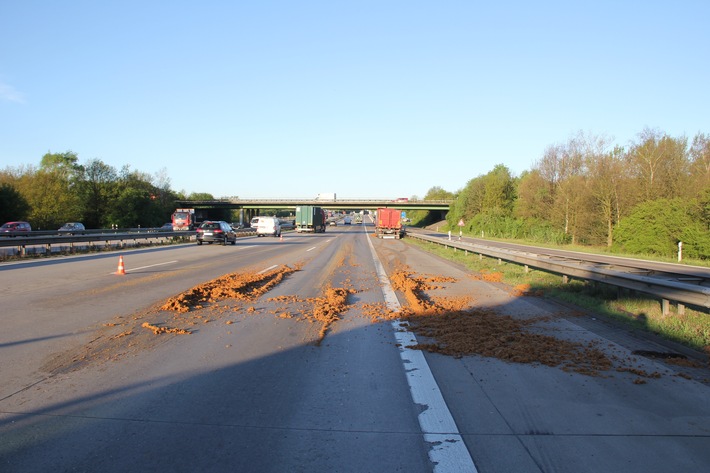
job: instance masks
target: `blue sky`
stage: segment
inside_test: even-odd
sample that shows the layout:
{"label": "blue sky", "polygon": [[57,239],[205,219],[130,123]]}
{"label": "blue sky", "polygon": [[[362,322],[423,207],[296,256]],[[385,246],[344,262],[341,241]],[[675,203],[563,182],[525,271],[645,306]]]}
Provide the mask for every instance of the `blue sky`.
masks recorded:
{"label": "blue sky", "polygon": [[321,192],[336,192],[339,198],[372,198],[423,197],[433,185],[456,192],[470,180],[504,163],[516,176],[532,167],[548,146],[565,142],[579,131],[608,137],[625,147],[647,126],[678,137],[710,132],[710,1],[481,2],[470,1],[337,1],[32,1],[6,0],[0,3],[0,168],[38,165],[44,153],[74,151],[82,164],[96,158],[118,169],[124,166],[150,174],[166,173],[174,190],[251,198],[310,198]]}

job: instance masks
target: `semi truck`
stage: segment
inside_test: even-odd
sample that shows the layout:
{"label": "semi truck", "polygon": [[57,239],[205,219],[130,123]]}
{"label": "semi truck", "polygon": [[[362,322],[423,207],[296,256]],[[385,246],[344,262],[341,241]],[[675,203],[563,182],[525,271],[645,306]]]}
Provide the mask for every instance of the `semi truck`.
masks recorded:
{"label": "semi truck", "polygon": [[375,230],[377,238],[393,238],[398,239],[403,237],[405,233],[404,227],[401,221],[401,213],[399,210],[391,208],[378,208],[376,213],[375,224]]}
{"label": "semi truck", "polygon": [[301,206],[297,206],[295,212],[295,225],[297,233],[306,232],[312,232],[316,233],[325,232],[326,226],[326,215],[325,210],[318,206],[303,205]]}

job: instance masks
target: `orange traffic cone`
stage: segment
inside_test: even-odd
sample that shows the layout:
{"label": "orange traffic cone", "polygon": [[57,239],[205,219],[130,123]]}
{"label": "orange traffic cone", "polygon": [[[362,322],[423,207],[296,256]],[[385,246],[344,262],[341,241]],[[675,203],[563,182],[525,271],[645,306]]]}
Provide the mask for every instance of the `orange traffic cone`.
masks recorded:
{"label": "orange traffic cone", "polygon": [[120,256],[119,259],[118,268],[116,273],[114,274],[120,275],[124,275],[126,274],[124,265],[123,256]]}

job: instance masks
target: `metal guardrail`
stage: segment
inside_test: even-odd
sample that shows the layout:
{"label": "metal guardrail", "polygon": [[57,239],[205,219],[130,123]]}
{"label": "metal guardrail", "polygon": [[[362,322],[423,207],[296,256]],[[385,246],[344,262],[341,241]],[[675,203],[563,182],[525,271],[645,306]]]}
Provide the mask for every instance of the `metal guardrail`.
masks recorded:
{"label": "metal guardrail", "polygon": [[710,308],[710,288],[695,284],[665,279],[598,267],[597,263],[580,261],[571,261],[552,256],[523,251],[506,249],[467,242],[450,240],[446,237],[438,238],[409,231],[408,237],[422,240],[510,262],[527,266],[568,277],[599,282],[648,294],[663,299],[663,313],[668,314],[668,301],[704,308]]}
{"label": "metal guardrail", "polygon": [[[31,232],[31,236],[10,236],[0,237],[0,248],[7,248],[16,247],[20,256],[27,256],[27,247],[42,246],[46,254],[51,254],[53,246],[61,245],[66,246],[72,251],[77,244],[82,244],[102,243],[106,246],[116,246],[122,249],[128,241],[136,242],[140,240],[163,239],[177,237],[192,237],[197,233],[193,231],[160,231],[156,229],[145,228],[141,229],[97,230],[86,230],[74,235],[57,235],[57,231],[45,232]],[[238,236],[250,235],[255,232],[251,229],[237,229]]]}

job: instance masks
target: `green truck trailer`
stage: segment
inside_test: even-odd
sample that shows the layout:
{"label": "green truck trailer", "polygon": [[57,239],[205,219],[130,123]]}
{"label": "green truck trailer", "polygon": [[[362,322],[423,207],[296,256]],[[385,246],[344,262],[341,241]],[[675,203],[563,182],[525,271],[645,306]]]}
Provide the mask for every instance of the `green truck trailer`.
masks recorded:
{"label": "green truck trailer", "polygon": [[326,226],[326,213],[322,208],[317,206],[304,205],[302,206],[297,206],[295,213],[296,217],[295,220],[296,232],[312,232],[316,233],[325,232]]}

